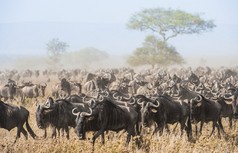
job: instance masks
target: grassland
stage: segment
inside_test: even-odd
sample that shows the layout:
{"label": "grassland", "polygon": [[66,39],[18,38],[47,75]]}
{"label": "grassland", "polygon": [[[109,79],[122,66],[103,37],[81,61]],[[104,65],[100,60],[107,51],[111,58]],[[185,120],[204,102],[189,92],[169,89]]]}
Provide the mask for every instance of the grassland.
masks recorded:
{"label": "grassland", "polygon": [[[119,152],[121,153],[134,152],[143,153],[141,152],[153,153],[157,152],[168,153],[179,152],[188,153],[192,152],[196,153],[209,152],[215,152],[219,153],[226,152],[238,152],[238,128],[228,129],[228,120],[222,120],[225,127],[225,130],[228,135],[227,139],[223,136],[220,140],[216,134],[209,138],[209,135],[211,131],[211,124],[205,124],[205,126],[202,135],[196,138],[196,142],[194,143],[187,141],[186,135],[181,137],[179,133],[179,127],[176,132],[171,134],[165,133],[161,136],[156,135],[152,136],[148,133],[143,136],[143,146],[139,149],[135,146],[135,141],[131,141],[130,146],[125,146],[126,134],[122,132],[117,134],[113,133],[106,134],[106,140],[105,145],[102,146],[100,138],[96,141],[95,148],[94,152],[106,153],[104,152],[113,153]],[[70,131],[70,139],[68,140],[64,137],[59,137],[55,139],[50,138],[51,131],[52,130],[48,129],[48,136],[45,140],[43,137],[44,131],[38,128],[36,124],[35,117],[36,106],[28,102],[25,106],[30,112],[30,124],[32,128],[38,136],[39,138],[35,140],[30,137],[27,141],[22,134],[21,138],[14,144],[16,133],[16,128],[9,132],[3,129],[0,129],[0,152],[9,153],[13,152],[22,153],[47,153],[51,152],[56,153],[66,153],[81,152],[83,153],[92,152],[92,133],[87,133],[88,140],[81,141],[77,139],[77,137],[72,128]]]}
{"label": "grassland", "polygon": [[[211,124],[205,124],[204,126],[202,135],[196,138],[196,142],[194,143],[187,141],[186,135],[180,136],[179,128],[176,129],[175,133],[169,134],[165,132],[162,136],[155,135],[151,137],[150,133],[143,135],[143,143],[142,148],[138,149],[135,144],[135,140],[130,142],[129,146],[125,146],[126,133],[121,132],[117,134],[115,133],[110,133],[105,135],[105,143],[103,146],[99,137],[95,144],[94,152],[105,153],[127,153],[131,152],[144,153],[153,153],[157,152],[162,153],[203,153],[212,152],[221,153],[238,152],[238,124],[235,128],[229,129],[228,124],[228,120],[223,119],[223,124],[226,132],[228,136],[225,139],[224,135],[220,140],[217,135],[217,130],[213,136],[209,138],[211,130]],[[29,122],[32,128],[39,138],[35,140],[30,137],[26,141],[22,134],[20,139],[14,144],[16,133],[16,128],[11,131],[10,132],[4,129],[0,128],[0,153],[68,153],[81,152],[83,153],[92,152],[92,142],[91,138],[93,133],[87,133],[88,140],[82,141],[78,140],[77,136],[74,132],[74,129],[70,129],[70,139],[68,140],[64,137],[59,137],[55,139],[50,138],[51,133],[51,129],[47,129],[48,135],[47,139],[43,139],[44,131],[37,127],[35,118],[35,114],[37,107],[34,100],[28,99],[24,106],[30,111],[30,115]],[[51,86],[56,83],[55,78],[53,78],[51,82],[47,84],[46,97],[50,94]],[[39,98],[38,100],[41,104],[47,98]],[[37,81],[41,82],[47,81],[43,79],[38,79]],[[174,124],[169,127],[173,129]],[[18,104],[15,101],[14,104]],[[32,80],[33,82],[37,82],[36,81]]]}

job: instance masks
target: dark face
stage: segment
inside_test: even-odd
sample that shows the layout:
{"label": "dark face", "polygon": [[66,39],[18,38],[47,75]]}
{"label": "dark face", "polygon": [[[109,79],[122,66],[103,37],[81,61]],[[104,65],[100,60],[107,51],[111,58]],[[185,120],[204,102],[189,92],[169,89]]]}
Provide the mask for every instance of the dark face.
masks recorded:
{"label": "dark face", "polygon": [[198,114],[199,111],[202,105],[202,102],[201,101],[197,101],[196,98],[192,100],[191,103],[191,114],[193,115]]}
{"label": "dark face", "polygon": [[148,105],[146,105],[144,109],[141,111],[142,117],[141,116],[142,120],[142,125],[146,127],[149,127],[152,123],[152,116],[157,113],[157,112],[156,108],[152,107]]}
{"label": "dark face", "polygon": [[76,124],[75,131],[77,135],[80,140],[84,139],[84,133],[85,133],[84,129],[85,121],[85,117],[81,117],[80,114],[76,119]]}
{"label": "dark face", "polygon": [[44,108],[40,106],[38,106],[36,113],[36,118],[37,126],[41,129],[42,129],[46,128],[45,117],[44,112]]}
{"label": "dark face", "polygon": [[42,98],[43,97],[45,96],[45,92],[46,86],[40,85],[40,90],[42,94]]}
{"label": "dark face", "polygon": [[16,94],[16,84],[12,82],[10,83],[8,83],[10,96],[10,99],[13,99],[14,94]]}
{"label": "dark face", "polygon": [[233,114],[235,118],[238,118],[238,98],[236,95],[232,104],[233,108]]}

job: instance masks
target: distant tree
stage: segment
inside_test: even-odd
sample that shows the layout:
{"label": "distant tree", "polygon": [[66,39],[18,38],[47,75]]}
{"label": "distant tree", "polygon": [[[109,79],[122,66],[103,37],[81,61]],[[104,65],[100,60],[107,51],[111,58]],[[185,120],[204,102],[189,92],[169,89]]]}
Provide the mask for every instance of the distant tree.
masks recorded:
{"label": "distant tree", "polygon": [[66,43],[61,41],[57,38],[55,38],[51,40],[46,44],[47,46],[47,53],[50,59],[54,61],[51,61],[55,63],[55,64],[59,63],[61,55],[66,52],[66,49],[70,46]]}
{"label": "distant tree", "polygon": [[187,13],[181,10],[166,9],[160,8],[156,8],[154,9],[146,9],[132,16],[127,26],[131,29],[140,30],[142,31],[149,30],[153,32],[158,35],[160,39],[165,42],[174,37],[185,34],[191,34],[204,32],[212,29],[216,26],[215,25],[212,20],[204,20],[197,14],[193,14]]}
{"label": "distant tree", "polygon": [[167,43],[162,41],[158,39],[154,36],[147,36],[144,42],[142,47],[136,49],[133,53],[127,60],[128,63],[133,66],[147,65],[151,65],[152,67],[153,68],[156,64],[162,66],[166,66],[176,64],[183,64],[184,62],[183,58],[180,55],[173,46],[169,46]]}
{"label": "distant tree", "polygon": [[155,65],[153,64],[168,65],[178,63],[183,63],[184,61],[182,57],[176,50],[175,47],[168,45],[168,40],[175,37],[180,35],[187,34],[201,33],[212,29],[216,26],[211,19],[207,21],[202,19],[199,15],[190,14],[180,10],[176,10],[159,8],[153,9],[146,9],[132,16],[127,26],[131,29],[139,30],[144,31],[148,30],[153,32],[157,38],[149,36],[145,40],[143,47],[136,49],[133,55],[128,58],[128,63],[135,66],[138,65],[148,64]]}

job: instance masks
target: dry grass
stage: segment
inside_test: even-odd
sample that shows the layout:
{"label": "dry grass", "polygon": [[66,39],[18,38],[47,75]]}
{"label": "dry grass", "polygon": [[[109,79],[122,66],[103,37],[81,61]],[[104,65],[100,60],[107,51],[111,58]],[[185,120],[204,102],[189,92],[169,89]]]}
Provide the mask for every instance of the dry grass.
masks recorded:
{"label": "dry grass", "polygon": [[[208,138],[211,131],[211,124],[205,124],[204,128],[203,133],[200,137],[196,138],[196,143],[191,143],[187,141],[186,135],[180,137],[179,128],[177,128],[177,134],[171,134],[165,133],[160,137],[156,135],[152,136],[152,138],[150,134],[146,134],[143,138],[143,145],[139,150],[134,143],[136,141],[131,141],[130,145],[125,147],[126,133],[113,134],[111,133],[105,135],[106,140],[105,145],[102,145],[99,137],[97,140],[95,146],[95,152],[111,152],[109,153],[116,152],[124,153],[129,152],[152,152],[150,153],[159,152],[163,152],[167,153],[180,152],[186,153],[187,152],[219,152],[217,153],[226,152],[238,152],[238,129],[229,130],[227,121],[223,120],[226,132],[229,136],[227,138],[223,137],[219,140],[216,132],[214,136]],[[50,139],[51,129],[48,130],[48,138],[44,139],[42,138],[44,131],[39,129],[36,124],[35,117],[36,106],[32,106],[30,103],[25,106],[30,112],[30,124],[32,128],[39,137],[40,139],[34,140],[30,137],[26,141],[23,134],[17,143],[13,144],[16,134],[16,128],[9,132],[3,129],[0,129],[0,152],[14,152],[31,153],[35,152],[40,153],[46,153],[51,152],[58,153],[65,152],[63,153],[80,152],[92,152],[92,143],[91,139],[83,141],[79,141],[73,129],[70,130],[70,138],[68,141],[65,137],[61,137],[54,139]],[[87,136],[88,138],[92,138],[92,133],[88,133]],[[114,134],[114,137],[110,136]]]}
{"label": "dry grass", "polygon": [[[116,153],[118,152],[123,153],[132,152],[145,153],[143,152],[150,153],[160,152],[163,153],[175,153],[179,152],[186,153],[192,153],[215,152],[219,153],[238,152],[238,128],[232,130],[228,128],[228,122],[225,120],[223,120],[223,124],[228,137],[219,139],[218,140],[217,133],[213,136],[209,138],[208,137],[211,131],[211,124],[205,124],[202,135],[196,138],[196,143],[192,143],[187,141],[186,134],[180,137],[179,128],[177,128],[176,134],[171,134],[165,133],[160,137],[156,135],[151,137],[150,133],[143,136],[143,145],[139,150],[134,143],[135,141],[130,142],[129,146],[125,146],[126,133],[112,134],[106,134],[105,146],[101,144],[100,136],[97,140],[95,144],[95,152],[104,153]],[[29,99],[25,106],[30,112],[30,117],[29,122],[31,126],[34,131],[39,137],[39,139],[35,140],[30,137],[27,141],[22,134],[21,137],[17,142],[18,143],[13,144],[16,134],[16,128],[9,132],[9,131],[0,128],[0,152],[7,153],[35,153],[47,153],[51,152],[56,153],[68,153],[81,152],[83,153],[92,152],[92,133],[87,133],[87,137],[90,140],[79,141],[73,129],[70,130],[70,138],[68,141],[65,137],[61,137],[54,139],[50,139],[51,131],[49,128],[48,130],[48,137],[45,139],[42,138],[44,131],[39,129],[36,124],[35,118],[36,104]],[[47,91],[48,96],[52,85],[58,81],[53,80],[55,81],[48,84]],[[44,98],[40,98],[38,102],[44,102]],[[45,81],[44,79],[39,79],[38,82]]]}

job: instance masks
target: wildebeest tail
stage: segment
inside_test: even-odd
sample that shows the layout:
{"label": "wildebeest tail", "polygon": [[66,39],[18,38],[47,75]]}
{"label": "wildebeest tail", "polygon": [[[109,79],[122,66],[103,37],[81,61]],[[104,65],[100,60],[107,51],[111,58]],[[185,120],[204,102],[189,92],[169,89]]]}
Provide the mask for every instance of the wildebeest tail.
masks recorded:
{"label": "wildebeest tail", "polygon": [[35,139],[36,135],[31,128],[28,122],[28,118],[26,121],[26,126],[27,130],[33,138],[34,139]]}

